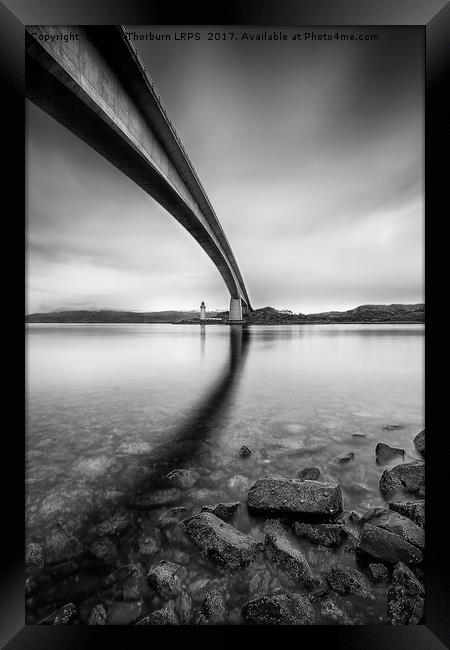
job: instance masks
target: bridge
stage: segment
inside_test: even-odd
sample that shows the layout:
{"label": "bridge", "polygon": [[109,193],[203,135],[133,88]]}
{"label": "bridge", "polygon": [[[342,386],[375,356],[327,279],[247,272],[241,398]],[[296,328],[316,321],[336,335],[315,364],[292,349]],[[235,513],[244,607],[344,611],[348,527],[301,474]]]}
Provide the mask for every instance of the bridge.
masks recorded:
{"label": "bridge", "polygon": [[26,96],[42,109],[69,129],[124,173],[168,211],[195,238],[218,268],[230,293],[229,321],[238,323],[251,309],[249,298],[233,252],[219,221],[159,95],[134,46],[123,26],[26,26]]}

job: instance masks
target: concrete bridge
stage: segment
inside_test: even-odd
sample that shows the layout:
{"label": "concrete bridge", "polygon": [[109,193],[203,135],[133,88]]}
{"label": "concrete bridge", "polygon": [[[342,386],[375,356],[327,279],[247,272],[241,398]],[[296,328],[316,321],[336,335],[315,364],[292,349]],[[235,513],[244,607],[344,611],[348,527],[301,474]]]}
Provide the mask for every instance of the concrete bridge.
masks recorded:
{"label": "concrete bridge", "polygon": [[26,94],[28,98],[74,133],[123,172],[149,194],[189,231],[210,257],[223,277],[230,294],[230,321],[240,321],[251,309],[249,298],[237,263],[225,234],[158,93],[123,26],[26,26]]}

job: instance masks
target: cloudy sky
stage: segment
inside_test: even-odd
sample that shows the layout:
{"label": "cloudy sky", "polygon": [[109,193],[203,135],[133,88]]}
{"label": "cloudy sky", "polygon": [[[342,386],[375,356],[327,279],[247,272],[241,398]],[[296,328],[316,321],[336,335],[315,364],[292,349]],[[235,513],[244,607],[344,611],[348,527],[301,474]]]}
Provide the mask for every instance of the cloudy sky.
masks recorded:
{"label": "cloudy sky", "polygon": [[[253,42],[135,42],[148,71],[153,78],[226,233],[240,267],[253,307],[272,306],[305,313],[349,308],[366,303],[423,302],[423,45],[421,29],[386,28],[372,31],[379,34],[379,41]],[[150,310],[197,308],[203,299],[209,308],[228,308],[229,297],[221,275],[196,241],[155,201],[79,139],[31,103],[27,107],[27,197],[28,291],[27,312],[95,308]],[[141,27],[132,30],[143,33],[159,30]],[[174,33],[174,28],[161,28],[162,33]]]}

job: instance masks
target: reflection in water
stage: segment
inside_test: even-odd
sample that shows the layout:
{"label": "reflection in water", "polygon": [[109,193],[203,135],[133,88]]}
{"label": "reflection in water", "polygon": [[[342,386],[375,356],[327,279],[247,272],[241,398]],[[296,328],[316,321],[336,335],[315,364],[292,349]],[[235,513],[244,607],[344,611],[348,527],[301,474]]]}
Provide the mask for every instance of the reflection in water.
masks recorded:
{"label": "reflection in water", "polygon": [[[341,483],[346,509],[362,513],[384,503],[377,486],[384,466],[377,465],[374,451],[377,441],[406,449],[405,462],[417,458],[412,437],[423,425],[423,328],[412,326],[284,326],[276,327],[140,325],[41,325],[28,327],[27,540],[54,549],[55,526],[58,521],[84,544],[81,555],[54,559],[36,577],[27,602],[27,622],[36,622],[61,605],[73,600],[85,617],[92,602],[125,603],[129,597],[129,586],[119,583],[105,593],[104,578],[119,566],[139,566],[142,573],[161,560],[172,560],[184,566],[187,591],[200,580],[222,579],[219,570],[176,535],[175,529],[161,527],[160,519],[172,508],[184,508],[183,517],[197,513],[203,505],[245,500],[250,484],[267,473],[293,476],[306,465],[318,467],[324,480]],[[266,569],[262,556],[247,570],[228,580],[229,609],[236,612],[249,597],[249,585],[254,575]],[[353,566],[355,557],[299,543],[314,572],[319,578],[337,559]],[[386,588],[379,586],[372,605],[351,602],[361,620],[370,624],[385,619]],[[262,539],[265,519],[249,515],[244,505],[233,519],[234,527]],[[188,488],[167,482],[166,475],[177,468],[196,473]],[[94,526],[103,520],[126,523],[100,538],[100,554]],[[159,606],[143,589],[142,615]],[[284,586],[275,575],[267,584],[267,594]],[[335,462],[336,455],[355,453],[354,460],[343,465]],[[250,458],[239,458],[239,446],[246,444],[255,452]],[[391,424],[403,424],[403,429],[384,429]]]}

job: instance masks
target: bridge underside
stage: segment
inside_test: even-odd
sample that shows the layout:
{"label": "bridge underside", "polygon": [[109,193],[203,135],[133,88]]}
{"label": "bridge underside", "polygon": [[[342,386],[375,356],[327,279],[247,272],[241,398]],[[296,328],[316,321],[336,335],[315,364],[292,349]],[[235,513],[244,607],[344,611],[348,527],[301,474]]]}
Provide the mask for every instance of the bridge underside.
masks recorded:
{"label": "bridge underside", "polygon": [[[188,230],[210,257],[223,277],[232,299],[244,305],[244,313],[251,308],[242,277],[227,239],[157,93],[140,60],[120,27],[59,27],[27,27],[26,86],[27,97],[73,132],[135,182],[159,203]],[[36,34],[45,37],[65,31],[79,34],[79,41],[64,43],[40,40]]]}

